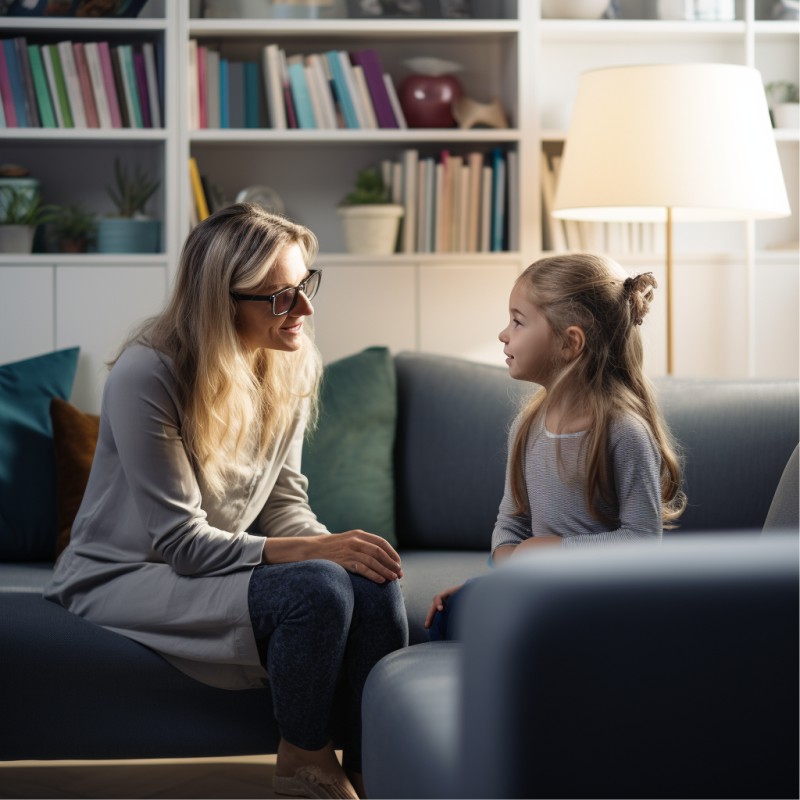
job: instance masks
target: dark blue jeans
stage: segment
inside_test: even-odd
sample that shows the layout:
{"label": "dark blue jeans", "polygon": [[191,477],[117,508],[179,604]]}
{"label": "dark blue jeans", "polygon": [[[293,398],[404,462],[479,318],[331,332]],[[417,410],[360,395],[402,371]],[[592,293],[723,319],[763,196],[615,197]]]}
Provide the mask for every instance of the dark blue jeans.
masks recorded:
{"label": "dark blue jeans", "polygon": [[456,640],[459,636],[458,626],[460,617],[460,610],[463,604],[464,598],[469,591],[471,586],[478,578],[471,578],[465,582],[461,589],[452,595],[445,601],[443,610],[436,612],[428,632],[430,641],[437,641]]}
{"label": "dark blue jeans", "polygon": [[275,716],[282,737],[291,744],[309,750],[319,750],[332,739],[331,722],[335,712],[341,710],[343,759],[346,770],[361,772],[361,695],[369,672],[382,657],[408,644],[407,618],[399,583],[395,581],[379,584],[349,572],[327,559],[286,564],[263,565],[255,568],[250,581],[248,597],[250,617],[262,661],[269,677]]}

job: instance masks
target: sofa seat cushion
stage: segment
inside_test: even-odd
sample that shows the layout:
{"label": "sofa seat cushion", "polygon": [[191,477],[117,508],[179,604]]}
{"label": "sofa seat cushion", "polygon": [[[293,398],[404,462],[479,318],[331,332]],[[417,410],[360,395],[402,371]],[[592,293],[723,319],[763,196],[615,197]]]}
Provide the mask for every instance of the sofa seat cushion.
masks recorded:
{"label": "sofa seat cushion", "polygon": [[53,564],[49,561],[39,563],[0,563],[0,593],[14,593],[21,592],[41,595],[53,571]]}

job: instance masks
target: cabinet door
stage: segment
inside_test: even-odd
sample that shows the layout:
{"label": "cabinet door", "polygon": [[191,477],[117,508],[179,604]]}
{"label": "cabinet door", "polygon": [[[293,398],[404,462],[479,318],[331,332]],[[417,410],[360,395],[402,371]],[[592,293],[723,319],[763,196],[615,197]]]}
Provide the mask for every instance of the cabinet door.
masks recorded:
{"label": "cabinet door", "polygon": [[105,365],[134,326],[163,308],[166,292],[166,271],[164,267],[118,266],[94,266],[90,267],[58,267],[56,278],[56,342],[58,347],[80,346],[81,351],[72,400],[82,410],[95,413],[99,411],[103,386],[107,370]]}
{"label": "cabinet door", "polygon": [[513,265],[479,266],[427,266],[420,270],[420,335],[419,348],[424,352],[455,356],[475,361],[501,365],[504,361],[498,334],[507,325],[509,295],[519,270]]}
{"label": "cabinet door", "polygon": [[336,266],[324,268],[322,284],[318,296],[314,299],[316,342],[326,362],[357,352],[368,346],[388,346],[393,352],[415,349],[417,324],[415,266],[379,266],[366,265],[362,266]]}
{"label": "cabinet door", "polygon": [[53,266],[0,266],[0,364],[25,359],[51,351],[54,346],[54,313]]}

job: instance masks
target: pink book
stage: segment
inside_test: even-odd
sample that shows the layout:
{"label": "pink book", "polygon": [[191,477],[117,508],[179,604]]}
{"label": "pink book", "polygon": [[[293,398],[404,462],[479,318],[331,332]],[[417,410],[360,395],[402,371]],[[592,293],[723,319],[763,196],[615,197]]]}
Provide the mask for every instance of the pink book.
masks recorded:
{"label": "pink book", "polygon": [[86,114],[87,127],[92,128],[99,128],[99,122],[86,57],[83,43],[79,42],[75,42],[73,46],[76,68],[79,80],[81,93]]}
{"label": "pink book", "polygon": [[108,42],[99,42],[98,47],[105,89],[108,100],[109,108],[113,128],[123,128],[118,98],[114,78],[113,69],[111,61],[110,50]]}
{"label": "pink book", "polygon": [[18,127],[18,122],[14,106],[9,73],[6,62],[4,48],[0,45],[0,95],[2,95],[2,101],[6,119],[6,124],[8,128]]}
{"label": "pink book", "polygon": [[198,68],[198,83],[199,105],[199,128],[204,129],[208,127],[207,108],[206,56],[206,47],[199,46],[197,62]]}

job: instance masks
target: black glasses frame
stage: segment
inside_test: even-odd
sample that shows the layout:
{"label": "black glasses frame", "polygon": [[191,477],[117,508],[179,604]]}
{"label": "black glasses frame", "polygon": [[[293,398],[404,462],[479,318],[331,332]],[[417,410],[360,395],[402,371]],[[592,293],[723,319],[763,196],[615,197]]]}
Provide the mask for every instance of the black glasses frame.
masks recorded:
{"label": "black glasses frame", "polygon": [[[245,301],[268,302],[272,303],[272,312],[274,316],[283,316],[289,314],[296,305],[301,290],[310,301],[317,293],[321,284],[322,269],[314,269],[309,271],[308,275],[299,285],[292,287],[287,287],[271,295],[250,294],[230,292],[231,297],[239,301]],[[287,310],[279,313],[275,309],[275,299],[288,292],[293,292],[293,299]],[[315,288],[309,294],[306,290],[308,283],[316,277],[317,281]]]}

